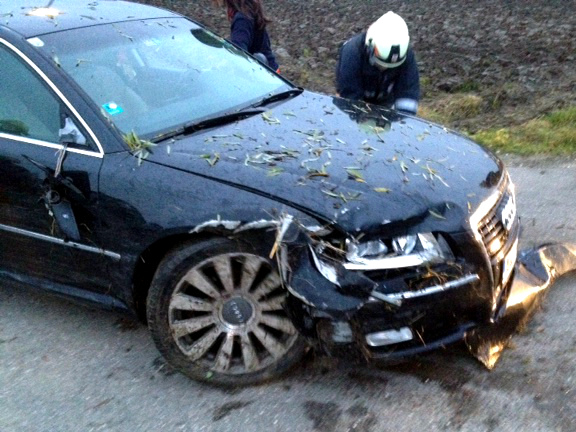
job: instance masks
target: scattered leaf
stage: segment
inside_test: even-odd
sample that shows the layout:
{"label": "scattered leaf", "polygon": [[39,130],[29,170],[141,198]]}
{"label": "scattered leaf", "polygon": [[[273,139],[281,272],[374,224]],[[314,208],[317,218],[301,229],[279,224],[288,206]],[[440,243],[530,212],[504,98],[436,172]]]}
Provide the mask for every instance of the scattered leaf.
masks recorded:
{"label": "scattered leaf", "polygon": [[220,154],[218,153],[213,154],[215,155],[207,154],[201,155],[201,158],[205,159],[208,163],[210,166],[214,166],[220,159]]}
{"label": "scattered leaf", "polygon": [[329,177],[329,174],[325,172],[322,172],[314,170],[310,170],[308,174],[309,179],[310,178],[317,177]]}
{"label": "scattered leaf", "polygon": [[433,210],[429,209],[429,213],[436,218],[444,220],[446,219],[445,217],[438,213]]}
{"label": "scattered leaf", "polygon": [[302,134],[308,136],[307,140],[316,141],[320,141],[325,140],[325,135],[323,131],[315,130],[310,131],[306,131],[294,130],[294,132]]}
{"label": "scattered leaf", "polygon": [[266,121],[271,124],[280,124],[280,122],[277,118],[273,117],[271,112],[270,111],[262,113],[262,118]]}
{"label": "scattered leaf", "polygon": [[84,63],[88,63],[91,61],[87,59],[77,59],[77,61],[75,65],[75,67],[79,67],[80,66]]}
{"label": "scattered leaf", "polygon": [[348,175],[356,181],[360,182],[365,183],[365,181],[362,174],[358,169],[354,168],[346,168],[346,171]]}
{"label": "scattered leaf", "polygon": [[285,171],[281,168],[277,167],[274,167],[270,169],[269,168],[267,176],[276,176],[280,174]]}
{"label": "scattered leaf", "polygon": [[365,152],[370,153],[376,151],[376,148],[373,147],[367,144],[365,144],[362,146],[362,150]]}
{"label": "scattered leaf", "polygon": [[129,148],[138,159],[138,165],[141,165],[142,161],[147,158],[150,152],[149,148],[151,148],[157,145],[149,141],[140,139],[134,131],[132,131],[129,133],[124,135],[124,140]]}
{"label": "scattered leaf", "polygon": [[326,190],[322,190],[322,194],[323,193],[331,197],[338,198],[339,198],[339,195],[331,191]]}
{"label": "scattered leaf", "polygon": [[439,180],[444,186],[449,187],[450,187],[444,180],[441,176],[438,175],[434,175],[434,178]]}

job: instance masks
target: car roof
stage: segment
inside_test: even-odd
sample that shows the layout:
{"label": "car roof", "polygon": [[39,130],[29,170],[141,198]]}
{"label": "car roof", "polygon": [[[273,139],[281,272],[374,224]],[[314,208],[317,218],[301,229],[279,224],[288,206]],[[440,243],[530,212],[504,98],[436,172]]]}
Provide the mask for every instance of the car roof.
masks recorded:
{"label": "car roof", "polygon": [[[179,15],[167,10],[133,2],[120,0],[0,0],[0,26],[6,26],[27,38],[49,33],[77,28],[117,22],[121,21],[138,20],[153,18],[175,17]],[[53,11],[58,11],[56,16],[49,16]],[[43,8],[51,10],[42,12]],[[36,11],[34,15],[30,13]]]}

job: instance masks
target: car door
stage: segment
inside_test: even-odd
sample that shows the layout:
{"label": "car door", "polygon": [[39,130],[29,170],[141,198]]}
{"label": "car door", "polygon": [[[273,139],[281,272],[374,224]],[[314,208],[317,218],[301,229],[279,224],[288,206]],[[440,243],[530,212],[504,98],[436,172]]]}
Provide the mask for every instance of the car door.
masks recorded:
{"label": "car door", "polygon": [[106,269],[108,263],[118,259],[115,254],[101,249],[98,240],[99,221],[97,211],[98,177],[103,158],[103,152],[94,135],[53,82],[16,47],[0,38],[0,275],[56,291],[83,296],[105,292],[109,285]]}

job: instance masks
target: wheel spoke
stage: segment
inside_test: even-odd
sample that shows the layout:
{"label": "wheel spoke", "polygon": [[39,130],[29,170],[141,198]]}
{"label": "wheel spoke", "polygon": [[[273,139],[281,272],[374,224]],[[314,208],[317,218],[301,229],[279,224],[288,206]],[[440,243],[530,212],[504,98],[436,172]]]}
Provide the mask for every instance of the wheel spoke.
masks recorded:
{"label": "wheel spoke", "polygon": [[269,353],[275,358],[280,358],[284,354],[286,350],[284,346],[280,343],[270,334],[266,332],[260,327],[256,327],[254,330],[254,334],[262,344]]}
{"label": "wheel spoke", "polygon": [[193,318],[175,322],[171,324],[172,331],[175,339],[178,339],[184,336],[204,329],[212,325],[216,324],[216,320],[212,315],[208,315],[198,318]]}
{"label": "wheel spoke", "polygon": [[215,327],[205,334],[192,345],[189,349],[184,352],[192,361],[196,361],[203,357],[206,353],[212,346],[222,331],[219,328]]}
{"label": "wheel spoke", "polygon": [[201,299],[180,293],[173,296],[170,302],[170,310],[200,311],[207,312],[212,311],[212,304]]}
{"label": "wheel spoke", "polygon": [[220,297],[220,293],[211,281],[201,272],[196,269],[193,269],[187,273],[184,278],[186,282],[193,286],[208,296],[215,298]]}
{"label": "wheel spoke", "polygon": [[284,300],[285,302],[285,297],[286,296],[282,295],[267,300],[259,302],[260,308],[261,306],[261,311],[279,311],[283,310]]}
{"label": "wheel spoke", "polygon": [[220,348],[217,355],[214,367],[215,370],[223,372],[227,371],[230,367],[231,362],[232,358],[232,354],[234,341],[234,334],[227,334],[224,342]]}
{"label": "wheel spoke", "polygon": [[257,370],[260,363],[256,351],[252,342],[250,339],[248,334],[243,333],[241,336],[241,349],[245,367],[247,371]]}
{"label": "wheel spoke", "polygon": [[248,292],[252,285],[256,276],[262,265],[262,261],[257,257],[251,256],[247,256],[243,265],[241,278],[240,289],[243,292]]}
{"label": "wheel spoke", "polygon": [[231,259],[229,255],[221,255],[214,257],[213,262],[216,271],[223,286],[227,292],[232,293],[234,290],[234,280],[233,276],[231,263]]}
{"label": "wheel spoke", "polygon": [[257,289],[253,292],[254,298],[259,299],[268,294],[280,286],[280,280],[279,276],[276,271],[272,271],[259,285]]}
{"label": "wheel spoke", "polygon": [[268,326],[281,331],[287,334],[291,335],[295,333],[295,329],[292,323],[289,319],[276,316],[272,315],[262,314],[260,322]]}

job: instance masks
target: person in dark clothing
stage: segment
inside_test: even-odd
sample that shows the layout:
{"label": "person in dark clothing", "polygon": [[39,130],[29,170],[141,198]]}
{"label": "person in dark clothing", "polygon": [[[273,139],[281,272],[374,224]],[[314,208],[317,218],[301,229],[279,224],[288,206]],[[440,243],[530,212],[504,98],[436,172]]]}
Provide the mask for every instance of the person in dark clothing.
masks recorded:
{"label": "person in dark clothing", "polygon": [[414,53],[409,43],[410,39],[407,26],[404,20],[393,12],[387,12],[369,27],[367,31],[351,38],[341,46],[336,73],[336,87],[338,95],[344,98],[360,100],[393,108],[400,111],[416,115],[420,97],[419,72]]}
{"label": "person in dark clothing", "polygon": [[231,23],[231,32],[230,39],[235,45],[254,56],[274,70],[278,71],[279,67],[271,48],[270,39],[267,31],[266,26],[270,21],[265,17],[260,0],[214,0],[218,6],[227,6],[228,18]]}

